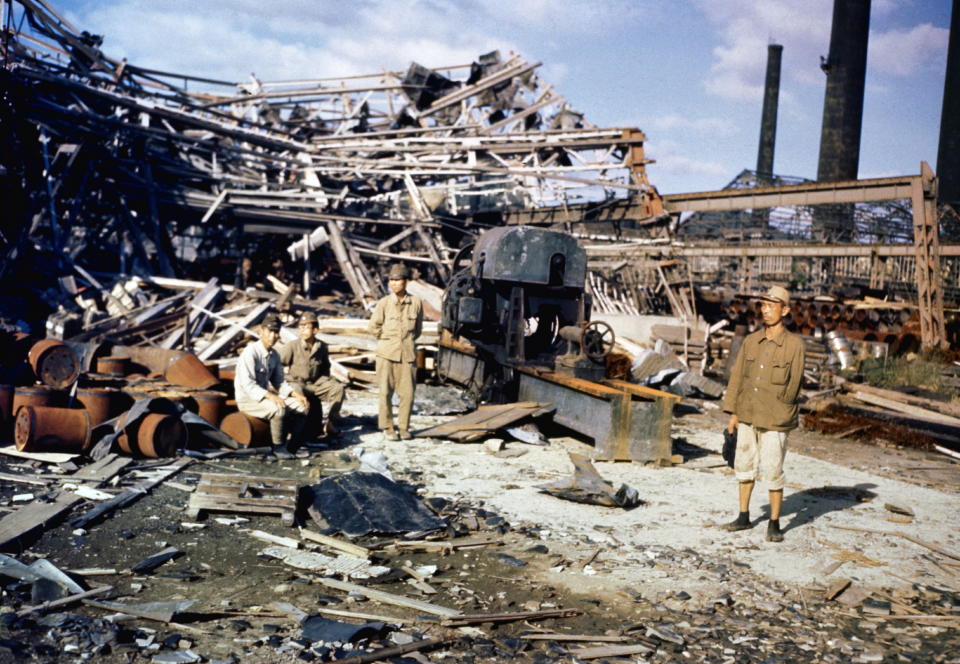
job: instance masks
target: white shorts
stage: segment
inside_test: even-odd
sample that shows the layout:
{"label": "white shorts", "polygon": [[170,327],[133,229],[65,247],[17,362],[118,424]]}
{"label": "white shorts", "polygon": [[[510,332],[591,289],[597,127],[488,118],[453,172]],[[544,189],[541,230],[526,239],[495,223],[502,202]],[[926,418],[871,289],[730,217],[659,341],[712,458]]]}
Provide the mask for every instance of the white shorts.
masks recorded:
{"label": "white shorts", "polygon": [[787,445],[788,432],[756,429],[750,424],[742,423],[738,424],[736,454],[734,468],[737,479],[742,482],[761,480],[767,483],[769,490],[782,490],[785,484],[785,477],[783,466]]}

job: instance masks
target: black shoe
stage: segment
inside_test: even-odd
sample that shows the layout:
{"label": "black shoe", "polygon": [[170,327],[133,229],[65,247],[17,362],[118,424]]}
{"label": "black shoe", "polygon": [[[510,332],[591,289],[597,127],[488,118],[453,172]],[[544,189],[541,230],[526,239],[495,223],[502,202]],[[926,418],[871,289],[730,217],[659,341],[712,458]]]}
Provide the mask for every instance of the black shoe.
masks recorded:
{"label": "black shoe", "polygon": [[295,455],[285,446],[281,445],[276,445],[278,446],[274,446],[273,451],[274,456],[279,459],[286,460],[294,459]]}
{"label": "black shoe", "polygon": [[766,540],[770,542],[782,542],[784,538],[783,534],[779,527],[771,523],[768,526],[766,537]]}
{"label": "black shoe", "polygon": [[727,531],[732,532],[740,531],[745,530],[751,528],[751,523],[748,521],[744,522],[739,519],[735,519],[734,521],[721,525],[721,528]]}

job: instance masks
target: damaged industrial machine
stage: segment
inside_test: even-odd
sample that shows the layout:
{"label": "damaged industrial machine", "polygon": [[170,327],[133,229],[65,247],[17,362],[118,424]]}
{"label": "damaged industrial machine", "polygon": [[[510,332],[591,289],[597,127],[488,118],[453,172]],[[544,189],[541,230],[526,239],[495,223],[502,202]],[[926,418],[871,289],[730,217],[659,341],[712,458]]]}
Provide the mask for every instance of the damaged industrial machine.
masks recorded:
{"label": "damaged industrial machine", "polygon": [[[605,363],[616,342],[612,328],[601,321],[590,321],[591,297],[586,291],[586,252],[566,233],[530,227],[496,227],[483,234],[472,249],[469,264],[454,275],[444,293],[441,340],[438,367],[442,378],[467,386],[480,400],[498,403],[512,400],[551,402],[557,407],[553,420],[596,441],[598,458],[666,462],[671,456],[669,429],[676,396],[618,380],[606,379]],[[465,262],[468,249],[463,250],[456,264]]]}

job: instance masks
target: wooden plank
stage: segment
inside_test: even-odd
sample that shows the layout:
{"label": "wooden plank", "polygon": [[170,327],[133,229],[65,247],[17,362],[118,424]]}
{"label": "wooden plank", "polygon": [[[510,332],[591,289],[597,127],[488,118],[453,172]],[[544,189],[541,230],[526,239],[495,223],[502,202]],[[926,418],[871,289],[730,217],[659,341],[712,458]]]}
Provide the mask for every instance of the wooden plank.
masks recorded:
{"label": "wooden plank", "polygon": [[606,646],[591,648],[584,648],[573,650],[569,653],[574,657],[580,659],[595,659],[603,657],[624,657],[628,656],[655,652],[656,648],[642,644],[632,644],[634,645],[611,646]]}
{"label": "wooden plank", "polygon": [[413,609],[420,612],[447,618],[452,618],[461,615],[460,611],[425,602],[359,585],[333,579],[317,578],[313,581],[326,586],[348,592],[355,592],[363,595],[372,600]]}
{"label": "wooden plank", "polygon": [[229,511],[253,511],[256,507],[259,511],[267,510],[271,512],[284,511],[293,511],[295,506],[288,501],[277,501],[253,499],[229,499],[212,497],[195,493],[190,496],[189,507],[203,509],[219,509]]}
{"label": "wooden plank", "polygon": [[460,615],[444,620],[442,625],[450,627],[487,623],[502,623],[551,618],[573,617],[581,614],[580,610],[560,608],[534,611],[502,613],[498,614],[480,614]]}
{"label": "wooden plank", "polygon": [[45,611],[50,609],[68,605],[74,602],[105,593],[112,590],[114,586],[105,585],[59,599],[46,602],[38,605],[28,606],[16,612],[16,616],[21,617],[34,612]]}
{"label": "wooden plank", "polygon": [[519,402],[510,404],[490,405],[481,406],[474,411],[448,422],[417,433],[421,436],[432,436],[452,438],[456,440],[464,441],[480,437],[485,433],[507,426],[528,416],[535,416],[549,412],[553,409],[553,405],[548,403],[532,402]]}
{"label": "wooden plank", "polygon": [[3,517],[0,521],[0,550],[20,538],[44,527],[85,499],[70,492],[59,492],[52,503],[35,501]]}
{"label": "wooden plank", "polygon": [[232,323],[228,329],[222,333],[210,344],[203,349],[197,356],[201,361],[207,361],[217,356],[225,346],[229,343],[246,327],[258,321],[272,306],[273,302],[263,302],[247,315],[238,323]]}
{"label": "wooden plank", "polygon": [[856,399],[915,417],[922,420],[950,426],[960,428],[960,419],[921,407],[908,404],[885,397],[880,396],[853,388],[848,388]]}
{"label": "wooden plank", "polygon": [[165,480],[179,472],[194,461],[189,457],[182,457],[166,467],[167,469],[158,473],[151,478],[144,481],[109,500],[102,503],[86,513],[70,520],[70,524],[74,527],[83,527],[97,519],[137,500],[151,489]]}
{"label": "wooden plank", "polygon": [[102,458],[80,469],[71,476],[72,479],[93,483],[98,485],[108,481],[120,472],[127,466],[133,462],[133,458],[126,456],[121,456],[114,453],[110,453]]}
{"label": "wooden plank", "polygon": [[[221,292],[217,278],[213,276],[194,296],[187,304],[188,310],[186,332],[188,339],[200,329],[204,322],[206,315],[203,310],[209,307]],[[158,344],[160,348],[173,349],[184,336],[184,330],[178,329],[172,332]]]}
{"label": "wooden plank", "polygon": [[59,464],[76,459],[79,455],[75,454],[48,452],[25,452],[18,450],[14,444],[10,444],[0,447],[0,454],[50,464]]}
{"label": "wooden plank", "polygon": [[24,476],[5,473],[0,473],[0,480],[7,482],[10,482],[24,484],[39,486],[46,486],[50,484],[50,480],[35,478]]}
{"label": "wooden plank", "polygon": [[361,558],[369,558],[371,551],[367,548],[326,535],[321,534],[304,528],[300,528],[299,533],[301,537],[323,545],[349,554]]}

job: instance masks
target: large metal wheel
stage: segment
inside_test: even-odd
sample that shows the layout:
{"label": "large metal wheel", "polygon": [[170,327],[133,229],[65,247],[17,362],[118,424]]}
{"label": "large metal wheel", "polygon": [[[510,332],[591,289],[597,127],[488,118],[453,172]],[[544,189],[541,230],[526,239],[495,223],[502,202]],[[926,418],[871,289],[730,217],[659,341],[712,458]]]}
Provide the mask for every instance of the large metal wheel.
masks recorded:
{"label": "large metal wheel", "polygon": [[593,321],[583,328],[580,342],[582,352],[590,359],[597,362],[601,361],[613,350],[615,341],[615,335],[611,326],[603,321]]}

